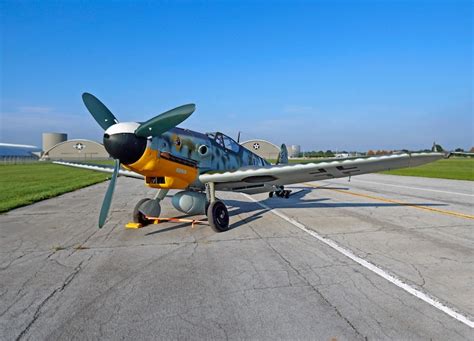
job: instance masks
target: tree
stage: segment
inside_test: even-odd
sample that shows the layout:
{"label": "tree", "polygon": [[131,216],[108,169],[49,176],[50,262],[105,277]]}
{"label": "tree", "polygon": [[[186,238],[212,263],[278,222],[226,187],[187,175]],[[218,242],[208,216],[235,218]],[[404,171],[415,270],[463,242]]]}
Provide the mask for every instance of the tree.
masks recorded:
{"label": "tree", "polygon": [[331,150],[327,150],[325,154],[326,157],[334,157],[335,155]]}
{"label": "tree", "polygon": [[456,148],[455,151],[456,152],[464,152],[464,149],[460,148]]}
{"label": "tree", "polygon": [[469,152],[472,153],[474,153],[474,147],[472,147]]}

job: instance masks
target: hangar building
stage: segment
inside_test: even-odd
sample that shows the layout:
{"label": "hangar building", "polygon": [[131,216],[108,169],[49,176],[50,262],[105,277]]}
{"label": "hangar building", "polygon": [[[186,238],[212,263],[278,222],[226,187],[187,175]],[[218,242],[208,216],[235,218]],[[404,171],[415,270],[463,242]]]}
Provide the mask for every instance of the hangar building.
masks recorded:
{"label": "hangar building", "polygon": [[46,150],[44,150],[44,153],[41,159],[44,160],[77,160],[75,161],[109,159],[110,157],[103,145],[94,141],[82,139],[73,139],[58,143]]}
{"label": "hangar building", "polygon": [[273,161],[277,159],[280,151],[280,148],[274,144],[265,140],[257,139],[249,140],[241,143],[242,146],[256,154],[268,160],[272,160]]}
{"label": "hangar building", "polygon": [[37,161],[40,155],[41,149],[35,146],[29,145],[14,144],[4,143],[0,143],[0,163],[11,163],[26,162]]}

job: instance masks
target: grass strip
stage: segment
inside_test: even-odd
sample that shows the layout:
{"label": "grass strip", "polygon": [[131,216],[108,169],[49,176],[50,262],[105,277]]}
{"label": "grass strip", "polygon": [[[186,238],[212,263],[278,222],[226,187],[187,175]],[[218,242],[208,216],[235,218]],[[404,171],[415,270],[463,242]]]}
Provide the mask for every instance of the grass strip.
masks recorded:
{"label": "grass strip", "polygon": [[474,181],[474,158],[455,158],[454,158],[438,160],[439,161],[412,168],[406,168],[382,172],[382,174],[386,174],[406,176],[412,176],[434,178]]}
{"label": "grass strip", "polygon": [[36,162],[34,163],[0,165],[0,213],[46,199],[50,198],[107,180],[111,175],[88,170],[69,167],[48,163]]}

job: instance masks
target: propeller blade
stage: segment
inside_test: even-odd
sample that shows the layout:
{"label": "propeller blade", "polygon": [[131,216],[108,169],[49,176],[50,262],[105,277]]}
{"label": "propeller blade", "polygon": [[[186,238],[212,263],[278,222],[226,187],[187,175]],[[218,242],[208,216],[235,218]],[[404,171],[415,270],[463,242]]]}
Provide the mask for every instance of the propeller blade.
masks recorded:
{"label": "propeller blade", "polygon": [[114,171],[110,182],[105,195],[102,205],[99,217],[99,228],[102,228],[104,226],[111,204],[114,191],[117,177],[119,170],[120,166],[120,162],[119,160],[115,160]]}
{"label": "propeller blade", "polygon": [[143,123],[135,130],[135,134],[142,137],[154,136],[158,136],[167,131],[175,127],[186,119],[194,112],[195,108],[195,104],[188,104],[173,109],[159,115]]}
{"label": "propeller blade", "polygon": [[83,101],[88,110],[100,126],[105,130],[115,123],[118,123],[118,121],[115,117],[105,105],[98,99],[93,95],[89,93],[83,93],[82,96]]}

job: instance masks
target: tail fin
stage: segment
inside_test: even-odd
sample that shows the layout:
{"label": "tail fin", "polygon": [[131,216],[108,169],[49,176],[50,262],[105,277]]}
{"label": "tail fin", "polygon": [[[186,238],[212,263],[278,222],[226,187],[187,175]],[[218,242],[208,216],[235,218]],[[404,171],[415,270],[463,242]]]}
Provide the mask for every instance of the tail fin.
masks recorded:
{"label": "tail fin", "polygon": [[280,152],[279,152],[276,164],[287,164],[289,163],[288,158],[288,152],[287,148],[285,144],[283,144],[282,143]]}
{"label": "tail fin", "polygon": [[431,151],[434,152],[444,152],[444,150],[441,145],[437,144],[435,143],[437,142],[433,142],[433,145]]}

